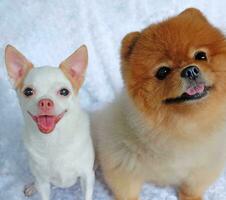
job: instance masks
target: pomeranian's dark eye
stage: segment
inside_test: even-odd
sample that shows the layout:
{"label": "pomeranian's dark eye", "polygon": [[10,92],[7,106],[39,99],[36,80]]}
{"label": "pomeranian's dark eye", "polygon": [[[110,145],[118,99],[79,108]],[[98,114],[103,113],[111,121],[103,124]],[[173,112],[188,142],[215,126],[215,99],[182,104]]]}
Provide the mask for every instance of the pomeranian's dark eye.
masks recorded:
{"label": "pomeranian's dark eye", "polygon": [[205,52],[201,51],[197,52],[195,54],[195,60],[201,60],[206,61],[207,60],[207,56]]}
{"label": "pomeranian's dark eye", "polygon": [[169,67],[163,66],[164,67],[160,67],[157,72],[155,76],[157,77],[155,78],[158,78],[160,80],[164,80],[166,77],[171,71],[171,69]]}
{"label": "pomeranian's dark eye", "polygon": [[28,87],[26,88],[25,88],[23,92],[26,97],[30,97],[30,96],[34,95],[34,90],[32,88]]}
{"label": "pomeranian's dark eye", "polygon": [[68,89],[64,88],[61,88],[63,89],[60,89],[59,94],[63,96],[67,96],[71,93],[70,92]]}

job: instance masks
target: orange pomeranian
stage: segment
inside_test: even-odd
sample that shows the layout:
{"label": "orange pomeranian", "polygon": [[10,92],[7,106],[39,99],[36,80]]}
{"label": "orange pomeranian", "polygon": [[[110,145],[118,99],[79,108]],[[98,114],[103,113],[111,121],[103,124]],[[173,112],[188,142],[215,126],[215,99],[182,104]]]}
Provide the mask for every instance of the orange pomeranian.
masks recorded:
{"label": "orange pomeranian", "polygon": [[154,24],[139,32],[133,32],[126,35],[122,42],[121,56],[122,62],[122,74],[125,86],[123,91],[114,102],[98,112],[93,121],[94,137],[98,159],[107,183],[112,190],[117,200],[138,200],[141,187],[144,182],[149,182],[162,186],[175,186],[178,190],[179,200],[201,200],[204,192],[218,177],[224,168],[226,157],[226,40],[224,36],[218,29],[211,25],[199,10],[191,8],[184,11],[177,16],[168,19],[160,23]]}

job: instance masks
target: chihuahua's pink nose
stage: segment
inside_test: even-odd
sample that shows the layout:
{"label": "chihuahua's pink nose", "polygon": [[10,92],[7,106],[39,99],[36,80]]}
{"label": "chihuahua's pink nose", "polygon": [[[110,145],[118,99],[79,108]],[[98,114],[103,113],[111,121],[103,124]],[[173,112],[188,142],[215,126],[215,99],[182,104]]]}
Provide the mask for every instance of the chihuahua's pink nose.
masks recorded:
{"label": "chihuahua's pink nose", "polygon": [[38,105],[39,109],[43,112],[51,111],[52,110],[54,106],[54,102],[52,100],[48,99],[41,99],[38,103]]}

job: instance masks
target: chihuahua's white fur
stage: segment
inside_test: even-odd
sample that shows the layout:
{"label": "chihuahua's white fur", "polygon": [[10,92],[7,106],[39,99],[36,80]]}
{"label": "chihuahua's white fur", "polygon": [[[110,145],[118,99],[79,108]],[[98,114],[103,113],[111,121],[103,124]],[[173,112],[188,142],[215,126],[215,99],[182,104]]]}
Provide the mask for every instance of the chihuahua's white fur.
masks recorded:
{"label": "chihuahua's white fur", "polygon": [[[77,177],[81,177],[82,188],[86,193],[86,199],[91,200],[94,180],[93,166],[94,156],[89,130],[89,120],[87,114],[80,109],[78,96],[73,93],[73,89],[69,81],[59,68],[46,67],[33,68],[28,74],[24,81],[24,87],[29,86],[34,87],[37,92],[35,98],[31,101],[23,96],[19,90],[17,93],[19,98],[25,121],[25,125],[23,135],[25,146],[29,153],[29,162],[31,170],[36,180],[36,188],[40,193],[43,200],[48,200],[50,192],[50,183],[60,187],[69,187],[76,183]],[[45,97],[52,100],[56,108],[56,114],[58,114],[66,109],[67,111],[63,118],[58,123],[53,131],[49,134],[45,134],[41,133],[27,111],[29,111],[35,115],[37,112],[37,102]],[[63,87],[70,89],[71,95],[68,97],[57,96],[56,91]]]}
{"label": "chihuahua's white fur", "polygon": [[[29,162],[30,168],[35,178],[35,183],[25,187],[25,195],[32,195],[36,188],[40,195],[42,200],[49,200],[50,196],[50,184],[60,187],[69,187],[76,183],[80,176],[82,189],[84,191],[86,200],[91,200],[93,191],[94,181],[95,180],[93,168],[94,160],[94,152],[90,132],[89,116],[81,109],[79,102],[79,98],[77,94],[78,90],[81,85],[87,64],[88,55],[86,47],[82,46],[63,62],[59,68],[47,66],[34,68],[32,64],[17,50],[9,44],[6,48],[6,65],[9,76],[17,92],[25,123],[23,134],[24,143],[29,155]],[[55,127],[50,133],[46,134],[40,131],[36,123],[32,118],[30,114],[36,116],[40,114],[40,109],[39,102],[46,100],[53,102],[51,109],[51,115],[57,116],[63,113],[65,114],[58,122]],[[32,88],[35,93],[30,96],[24,96],[25,88]],[[70,91],[69,95],[63,96],[59,92],[63,87]]]}

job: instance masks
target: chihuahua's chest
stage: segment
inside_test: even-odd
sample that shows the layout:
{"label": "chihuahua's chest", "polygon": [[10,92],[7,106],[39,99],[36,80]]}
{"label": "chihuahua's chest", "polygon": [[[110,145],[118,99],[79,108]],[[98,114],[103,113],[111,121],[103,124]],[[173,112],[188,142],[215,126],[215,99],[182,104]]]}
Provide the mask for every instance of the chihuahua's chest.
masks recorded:
{"label": "chihuahua's chest", "polygon": [[75,157],[73,158],[73,155],[68,155],[68,157],[72,158],[75,160],[73,162],[63,155],[60,156],[60,157],[53,159],[49,160],[49,167],[50,165],[49,174],[49,181],[53,184],[59,187],[69,187],[76,183],[77,178],[81,175],[81,172],[78,166],[80,164],[76,162],[76,158]]}
{"label": "chihuahua's chest", "polygon": [[76,150],[72,148],[67,148],[67,150],[63,151],[59,145],[59,149],[52,148],[48,147],[49,148],[43,148],[42,151],[37,151],[33,149],[32,148],[28,149],[29,155],[30,166],[33,173],[36,177],[44,178],[47,181],[58,187],[69,187],[76,183],[77,178],[81,173],[78,151],[78,149]]}
{"label": "chihuahua's chest", "polygon": [[[94,159],[92,146],[91,139],[89,136],[89,129],[83,127],[81,123],[79,129],[77,126],[77,131],[74,127],[72,134],[65,133],[67,132],[60,131],[59,136],[56,135],[59,133],[51,133],[48,138],[44,140],[37,137],[38,133],[33,134],[35,137],[28,137],[29,133],[25,133],[24,142],[29,154],[30,167],[33,174],[37,177],[45,180],[51,183],[56,186],[61,187],[69,187],[73,185],[84,170],[92,165]],[[86,147],[84,150],[84,145]]]}

